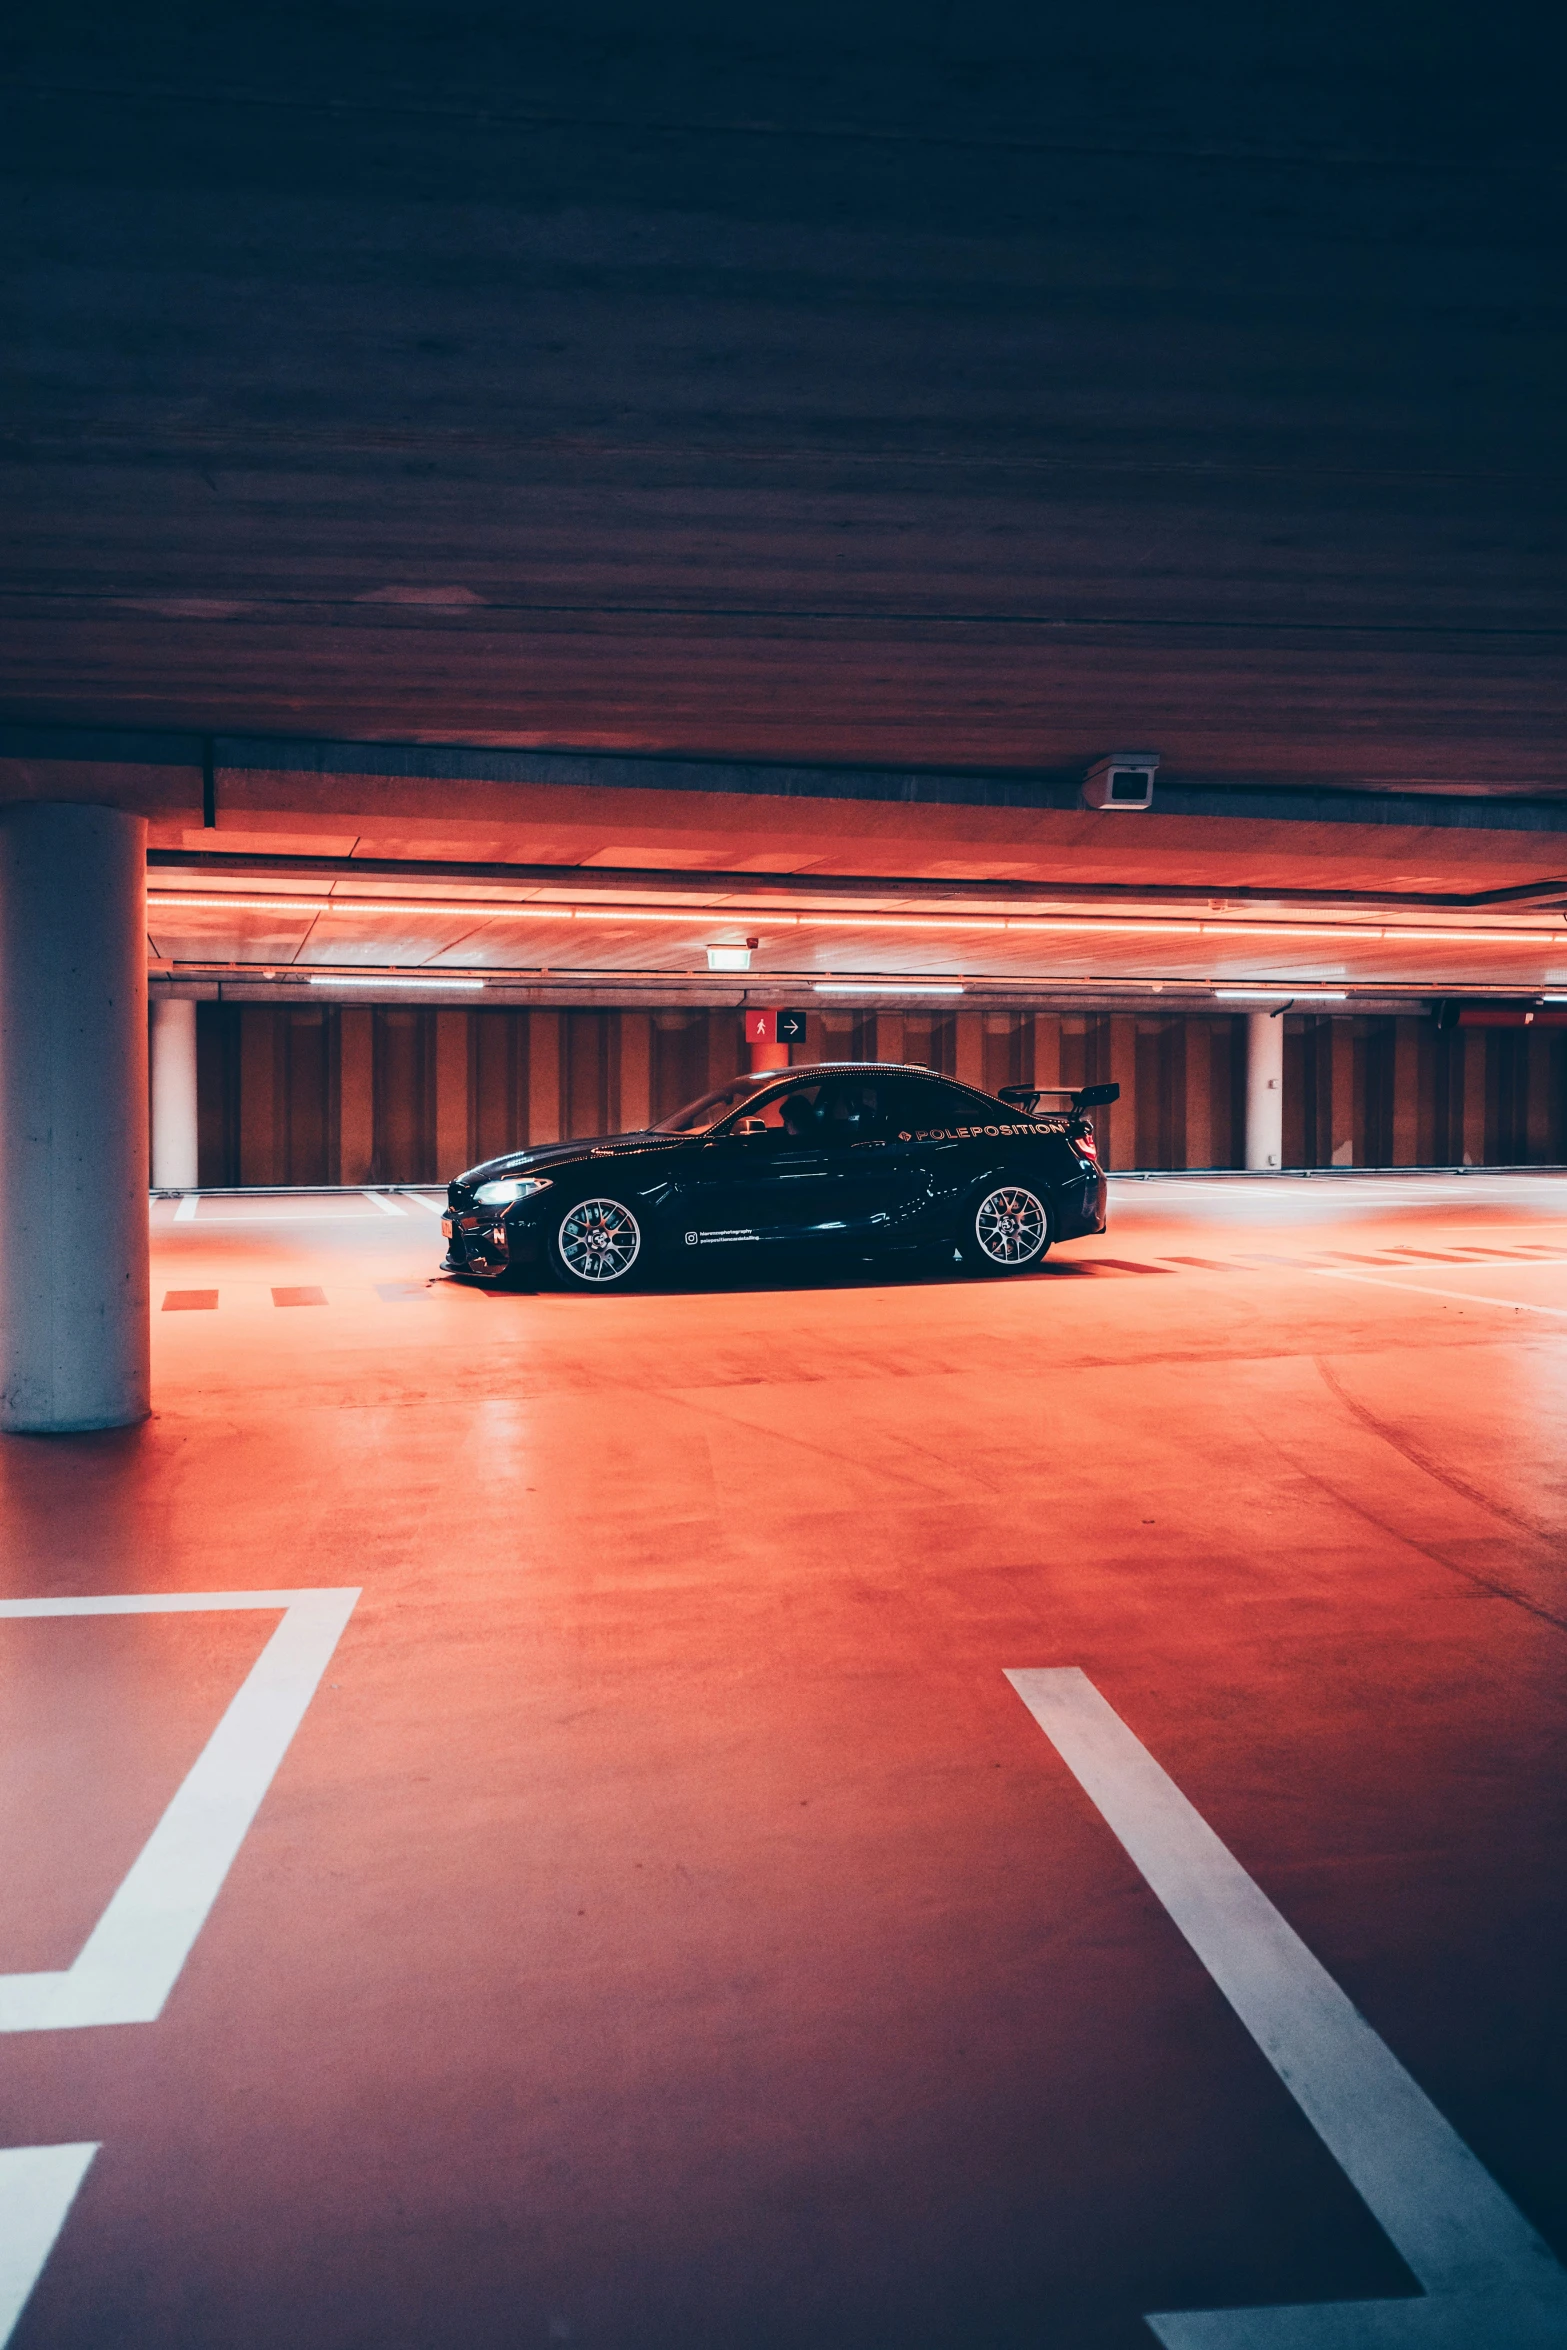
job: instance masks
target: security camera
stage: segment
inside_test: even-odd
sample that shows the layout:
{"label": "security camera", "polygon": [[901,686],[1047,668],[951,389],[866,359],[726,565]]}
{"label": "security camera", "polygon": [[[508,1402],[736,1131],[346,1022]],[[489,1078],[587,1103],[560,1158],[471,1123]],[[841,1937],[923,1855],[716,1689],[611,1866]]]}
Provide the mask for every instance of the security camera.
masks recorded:
{"label": "security camera", "polygon": [[1088,771],[1083,788],[1083,805],[1100,811],[1146,809],[1152,806],[1154,775],[1160,763],[1159,753],[1122,751],[1110,754],[1094,763]]}

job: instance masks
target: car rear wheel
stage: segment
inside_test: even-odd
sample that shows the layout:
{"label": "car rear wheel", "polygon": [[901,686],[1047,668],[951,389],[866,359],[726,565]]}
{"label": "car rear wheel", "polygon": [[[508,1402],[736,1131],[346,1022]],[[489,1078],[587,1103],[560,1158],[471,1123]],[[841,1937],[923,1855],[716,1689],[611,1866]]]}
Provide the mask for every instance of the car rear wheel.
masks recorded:
{"label": "car rear wheel", "polygon": [[987,1191],[973,1203],[961,1249],[969,1269],[992,1277],[1024,1272],[1041,1262],[1050,1245],[1049,1212],[1043,1200],[1032,1189],[1020,1184],[1004,1184]]}
{"label": "car rear wheel", "polygon": [[646,1242],[641,1223],[632,1209],[622,1201],[603,1194],[580,1200],[564,1210],[553,1223],[548,1250],[557,1277],[567,1286],[597,1292],[630,1287],[646,1268]]}

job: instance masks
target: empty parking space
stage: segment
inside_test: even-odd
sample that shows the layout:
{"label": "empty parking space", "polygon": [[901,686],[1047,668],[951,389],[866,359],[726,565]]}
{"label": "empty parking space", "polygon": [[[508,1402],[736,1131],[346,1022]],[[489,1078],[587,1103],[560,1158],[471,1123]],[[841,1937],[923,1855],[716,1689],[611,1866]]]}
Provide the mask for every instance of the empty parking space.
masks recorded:
{"label": "empty parking space", "polygon": [[[198,1766],[247,1688],[272,1746],[153,2015],[16,2027],[47,1993],[15,1991],[0,2046],[18,2350],[549,2343],[1104,2350],[1292,2341],[1274,2308],[1348,2346],[1386,2340],[1389,2305],[1424,2306],[1445,2344],[1557,2340],[1567,2180],[1561,2161],[1563,1585],[1567,1203],[1558,1184],[1500,1180],[1115,1184],[1110,1231],[1018,1281],[973,1282],[942,1266],[741,1270],[611,1298],[475,1290],[439,1277],[440,1231],[409,1193],[395,1218],[355,1194],[232,1204],[154,1205],[159,1415],[138,1430],[4,1452],[8,1594],[78,1610],[0,1619],[0,1671],[20,1693],[3,1759],[14,1883],[0,1977],[70,1976]],[[359,1590],[327,1660],[267,1698],[258,1660],[277,1621],[234,1595]],[[95,1613],[134,1595],[184,1596],[185,1613]]]}

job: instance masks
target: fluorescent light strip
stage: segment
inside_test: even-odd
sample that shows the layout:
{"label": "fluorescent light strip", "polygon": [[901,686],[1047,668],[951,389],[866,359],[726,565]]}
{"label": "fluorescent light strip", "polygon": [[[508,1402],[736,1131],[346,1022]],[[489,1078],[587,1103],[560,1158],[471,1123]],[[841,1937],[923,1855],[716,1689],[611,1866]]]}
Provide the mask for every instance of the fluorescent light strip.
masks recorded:
{"label": "fluorescent light strip", "polygon": [[1215,987],[1214,993],[1217,1000],[1244,1001],[1346,1001],[1348,990],[1327,990],[1310,987],[1291,989],[1287,987],[1273,988],[1235,988]]}
{"label": "fluorescent light strip", "polygon": [[309,984],[320,986],[345,987],[427,989],[443,989],[480,990],[487,984],[483,979],[467,977],[411,977],[384,975],[368,976],[329,974],[310,974]]}
{"label": "fluorescent light strip", "polygon": [[907,993],[925,995],[960,995],[965,991],[962,983],[935,981],[913,981],[883,980],[872,977],[857,982],[813,982],[813,991],[818,993],[861,996],[894,993]]}
{"label": "fluorescent light strip", "polygon": [[228,909],[317,914],[327,910],[326,902],[292,899],[269,900],[224,896],[205,897],[157,894],[147,896],[148,911],[177,908]]}
{"label": "fluorescent light strip", "polygon": [[385,899],[267,900],[160,893],[148,897],[149,910],[167,911],[184,908],[258,910],[304,914],[447,916],[471,920],[594,921],[632,925],[665,924],[705,929],[716,922],[778,930],[787,928],[918,929],[1080,934],[1117,933],[1133,936],[1325,938],[1342,942],[1475,944],[1523,949],[1553,944],[1567,950],[1567,932],[1423,930],[1353,924],[1321,925],[1101,917],[1094,915],[1049,917],[970,914],[959,911],[927,916],[870,910],[851,914],[771,909],[739,911],[729,905],[673,911],[648,908],[608,908],[546,903],[444,902]]}

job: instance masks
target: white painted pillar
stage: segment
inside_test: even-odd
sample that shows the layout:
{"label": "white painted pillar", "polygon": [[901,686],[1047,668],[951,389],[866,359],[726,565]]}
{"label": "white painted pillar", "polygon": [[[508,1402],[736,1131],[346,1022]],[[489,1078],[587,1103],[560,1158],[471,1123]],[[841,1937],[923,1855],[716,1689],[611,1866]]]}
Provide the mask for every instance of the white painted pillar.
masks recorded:
{"label": "white painted pillar", "polygon": [[1246,1164],[1249,1170],[1278,1170],[1283,1164],[1283,1130],[1284,1021],[1282,1017],[1258,1011],[1248,1015],[1248,1042],[1246,1104]]}
{"label": "white painted pillar", "polygon": [[0,809],[0,1427],[16,1432],[60,1433],[133,1424],[150,1410],[145,818],[97,806],[27,802]]}
{"label": "white painted pillar", "polygon": [[195,1190],[198,1178],[197,1041],[196,1001],[189,999],[161,997],[153,1003],[151,1034],[152,1185],[159,1189]]}

